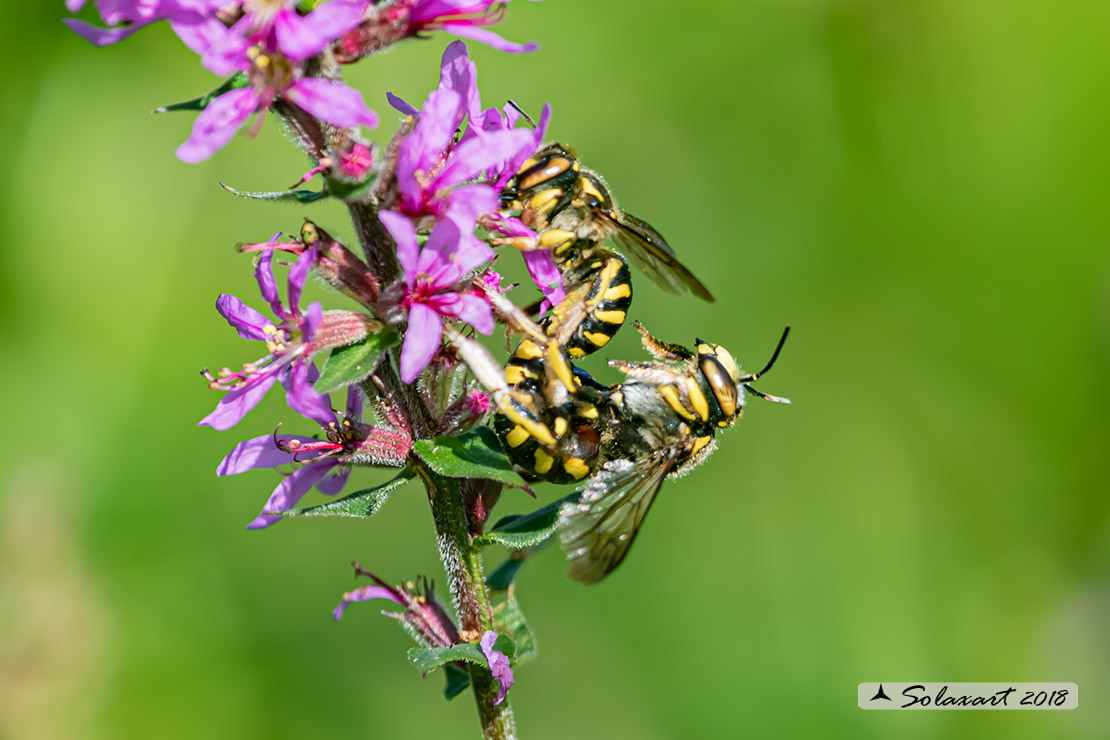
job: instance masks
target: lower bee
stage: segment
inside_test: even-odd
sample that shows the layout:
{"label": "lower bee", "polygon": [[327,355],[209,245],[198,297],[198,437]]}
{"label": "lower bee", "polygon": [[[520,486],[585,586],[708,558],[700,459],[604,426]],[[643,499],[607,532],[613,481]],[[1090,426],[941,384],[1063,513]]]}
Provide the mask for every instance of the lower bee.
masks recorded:
{"label": "lower bee", "polygon": [[683,475],[706,459],[715,448],[714,432],[732,425],[742,415],[747,392],[776,403],[790,401],[763,393],[750,386],[775,364],[789,330],[784,332],[770,360],[758,373],[744,374],[732,356],[721,346],[696,339],[696,351],[657,340],[637,323],[645,348],[655,359],[644,362],[609,361],[610,365],[626,375],[625,382],[605,387],[571,364],[554,341],[545,347],[527,338],[521,346],[531,344],[532,376],[515,385],[512,401],[500,408],[493,424],[511,461],[528,477],[558,483],[588,480],[577,503],[566,505],[560,513],[557,534],[571,564],[570,578],[586,583],[596,583],[621,564],[665,478]]}

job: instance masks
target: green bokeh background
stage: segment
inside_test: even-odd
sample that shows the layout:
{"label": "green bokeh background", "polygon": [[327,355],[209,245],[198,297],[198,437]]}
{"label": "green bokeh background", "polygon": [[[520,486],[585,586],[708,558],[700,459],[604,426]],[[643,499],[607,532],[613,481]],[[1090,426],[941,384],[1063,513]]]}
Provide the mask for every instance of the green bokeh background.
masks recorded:
{"label": "green bokeh background", "polygon": [[[715,305],[665,295],[641,277],[632,313],[663,338],[690,343],[695,334],[725,344],[750,367],[762,363],[786,322],[795,330],[764,390],[794,398],[790,408],[755,403],[702,470],[667,485],[631,558],[611,580],[588,590],[568,580],[554,549],[525,567],[517,590],[540,641],[540,660],[519,670],[512,695],[522,738],[1095,738],[1110,735],[1110,505],[1106,496],[1110,352],[1110,95],[1110,6],[1096,2],[744,0],[712,3],[514,2],[500,32],[544,45],[535,56],[507,56],[471,43],[486,103],[513,97],[532,112],[552,101],[554,134],[605,175],[627,209],[655,224],[719,297]],[[5,58],[0,135],[5,151],[0,210],[5,235],[0,283],[4,460],[0,485],[0,738],[475,737],[470,697],[443,702],[441,676],[421,680],[402,657],[409,638],[372,608],[355,608],[337,625],[329,617],[357,559],[392,580],[440,573],[426,501],[418,487],[403,488],[376,520],[306,520],[245,532],[276,479],[262,472],[217,481],[214,465],[236,440],[268,431],[285,415],[276,395],[228,434],[194,426],[216,400],[195,371],[253,357],[211,308],[217,292],[254,293],[248,262],[230,246],[297,228],[304,214],[350,239],[341,207],[280,207],[235,199],[216,185],[277,190],[307,168],[271,120],[255,142],[240,138],[206,164],[187,167],[171,155],[191,126],[190,114],[150,117],[151,108],[208,91],[215,82],[163,26],[99,51],[62,28],[60,0],[12,7],[0,37]],[[1078,681],[1082,706],[1075,712],[868,713],[855,708],[855,684],[880,680]],[[355,67],[349,75],[383,117],[382,142],[394,127],[385,90],[417,103],[436,82],[443,34]],[[625,330],[603,355],[639,358],[634,332]],[[530,499],[508,492],[502,513],[532,508]]]}

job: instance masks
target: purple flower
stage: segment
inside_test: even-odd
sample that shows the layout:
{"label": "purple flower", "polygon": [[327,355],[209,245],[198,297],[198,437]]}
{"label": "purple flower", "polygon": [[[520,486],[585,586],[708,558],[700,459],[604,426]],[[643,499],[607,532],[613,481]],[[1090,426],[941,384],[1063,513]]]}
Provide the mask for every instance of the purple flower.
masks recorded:
{"label": "purple flower", "polygon": [[241,61],[251,47],[258,47],[277,53],[292,61],[301,61],[322,52],[329,44],[361,23],[369,4],[369,0],[329,0],[305,16],[298,14],[296,0],[244,0],[243,5],[244,15],[230,28],[217,33],[214,27],[207,29],[212,34],[202,41],[202,64],[218,75],[228,75],[242,68]]}
{"label": "purple flower", "polygon": [[[101,28],[76,19],[66,18],[62,22],[75,32],[96,46],[104,46],[116,43],[131,35],[147,25],[162,20],[168,20],[175,31],[187,33],[190,27],[212,20],[222,5],[226,4],[225,0],[97,0],[96,5],[101,18],[108,28]],[[71,12],[77,12],[86,4],[86,0],[67,0],[66,7]]]}
{"label": "purple flower", "polygon": [[378,215],[395,241],[398,260],[404,272],[402,293],[396,304],[407,312],[408,327],[404,337],[400,359],[401,380],[406,383],[412,383],[441,347],[444,316],[459,319],[485,334],[490,334],[494,327],[491,308],[483,296],[460,285],[460,281],[469,273],[494,257],[493,250],[470,233],[461,231],[457,223],[449,218],[437,222],[423,248],[419,246],[414,226],[406,216],[389,211],[383,211]]}
{"label": "purple flower", "polygon": [[330,403],[310,387],[317,377],[311,361],[313,337],[323,318],[322,306],[314,301],[303,313],[299,308],[300,295],[309,269],[315,259],[316,249],[305,250],[288,273],[288,307],[280,301],[272,269],[272,249],[263,250],[256,265],[255,276],[263,298],[269,303],[276,318],[274,322],[233,295],[221,294],[216,303],[217,310],[243,338],[267,343],[267,354],[236,372],[224,369],[218,379],[209,376],[211,388],[227,391],[214,410],[199,423],[224,431],[238,423],[278,380],[286,390],[287,404],[297,412],[325,426],[333,420]]}
{"label": "purple flower", "polygon": [[514,682],[514,678],[509,659],[505,654],[495,650],[493,646],[498,637],[496,632],[489,630],[484,633],[480,641],[480,647],[487,660],[491,672],[494,678],[499,684],[499,693],[494,705],[500,704],[505,699],[507,692]]}
{"label": "purple flower", "polygon": [[333,620],[340,620],[348,604],[376,599],[387,599],[404,608],[404,613],[383,612],[385,615],[402,621],[426,644],[433,647],[446,647],[460,642],[460,637],[456,626],[451,618],[435,598],[433,584],[425,579],[422,596],[417,590],[415,584],[410,583],[403,587],[392,587],[375,575],[355,564],[355,574],[369,577],[373,583],[344,594],[340,603],[333,611]]}
{"label": "purple flower", "polygon": [[360,92],[338,82],[304,76],[301,60],[320,51],[338,35],[358,23],[366,6],[366,1],[332,0],[301,18],[289,3],[274,4],[257,0],[248,4],[247,13],[230,29],[217,22],[196,26],[182,37],[190,47],[201,54],[204,65],[217,74],[228,75],[240,70],[248,73],[251,85],[228,91],[214,100],[198,115],[189,138],[176,150],[177,157],[191,164],[202,161],[227,144],[251,114],[268,109],[278,97],[296,105],[317,118],[341,128],[378,125],[377,115],[367,107]]}
{"label": "purple flower", "polygon": [[223,459],[216,470],[218,476],[239,474],[253,469],[270,468],[289,463],[301,465],[292,474],[285,476],[274,490],[258,516],[247,525],[247,529],[262,529],[282,519],[278,513],[294,507],[313,486],[326,495],[338,494],[345,484],[350,471],[345,455],[358,449],[366,437],[368,427],[358,421],[362,406],[360,392],[354,385],[348,389],[348,405],[346,417],[341,420],[331,409],[327,397],[316,393],[309,388],[308,392],[318,396],[317,403],[328,406],[328,418],[325,424],[326,441],[299,435],[265,435],[240,442]]}
{"label": "purple flower", "polygon": [[464,42],[456,41],[448,46],[442,58],[440,83],[437,89],[432,91],[419,111],[395,96],[389,95],[390,104],[405,114],[419,116],[415,126],[401,144],[397,162],[396,175],[400,191],[399,210],[410,216],[445,215],[456,219],[461,226],[478,215],[495,211],[500,203],[497,191],[488,184],[474,184],[475,180],[492,171],[500,172],[509,162],[526,158],[535,150],[534,133],[528,130],[504,128],[488,132],[473,126],[456,144],[455,133],[466,117],[475,122],[482,116],[474,63],[470,61]]}
{"label": "purple flower", "polygon": [[510,42],[484,27],[498,24],[504,16],[505,3],[501,0],[417,0],[412,5],[409,20],[409,35],[415,35],[423,31],[443,30],[458,36],[483,43],[501,51],[512,53],[525,53],[535,51],[540,46],[535,42],[520,44]]}

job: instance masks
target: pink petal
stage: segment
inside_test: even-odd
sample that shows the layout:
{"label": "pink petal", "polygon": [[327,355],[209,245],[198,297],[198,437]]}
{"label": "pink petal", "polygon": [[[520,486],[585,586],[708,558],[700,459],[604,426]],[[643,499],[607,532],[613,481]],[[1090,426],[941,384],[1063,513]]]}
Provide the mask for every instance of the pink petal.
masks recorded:
{"label": "pink petal", "polygon": [[86,0],[66,0],[66,7],[69,12],[75,13],[82,9],[86,2]]}
{"label": "pink petal", "polygon": [[562,277],[549,251],[543,250],[522,251],[525,264],[534,282],[543,294],[552,305],[557,305],[566,296],[562,286]]}
{"label": "pink petal", "polygon": [[216,309],[238,333],[241,338],[258,341],[265,341],[269,338],[262,329],[272,323],[269,319],[257,311],[245,305],[236,296],[228,294],[221,294],[216,301]]}
{"label": "pink petal", "polygon": [[473,327],[482,334],[488,335],[493,332],[495,325],[490,305],[481,297],[472,293],[465,293],[460,296],[460,301],[456,307],[456,315],[463,321]]}
{"label": "pink petal", "polygon": [[[270,468],[293,461],[293,455],[282,450],[275,444],[275,435],[268,434],[240,442],[224,457],[217,469],[218,476],[239,474],[254,469]],[[310,437],[295,435],[279,435],[280,440],[295,440],[308,443],[319,441]]]}
{"label": "pink petal", "polygon": [[302,358],[293,362],[290,372],[283,375],[282,384],[286,390],[286,401],[288,406],[296,412],[324,427],[335,421],[335,415],[332,409],[330,399],[326,394],[321,394],[314,389],[310,380],[308,369],[311,365],[311,361],[307,361]]}
{"label": "pink petal", "polygon": [[215,99],[197,116],[189,139],[175,150],[178,158],[187,163],[196,163],[204,160],[228,143],[242,124],[262,104],[255,90],[249,87],[229,91]]}
{"label": "pink petal", "polygon": [[405,383],[412,383],[428,364],[442,345],[442,320],[438,313],[418,302],[410,307],[408,318],[408,326],[403,343],[400,360],[401,381]]}
{"label": "pink petal", "polygon": [[313,338],[322,320],[322,315],[323,311],[321,302],[312,302],[307,308],[304,313],[301,324],[302,340],[308,342]]}
{"label": "pink petal", "polygon": [[457,36],[484,43],[500,51],[511,53],[529,53],[537,50],[540,45],[536,42],[528,42],[524,44],[520,44],[508,41],[494,32],[462,22],[464,23],[442,23],[442,29]]}
{"label": "pink petal", "polygon": [[453,189],[447,197],[447,205],[444,213],[445,217],[455,222],[462,233],[468,233],[473,231],[476,220],[479,215],[496,212],[500,204],[498,192],[488,185],[480,184],[473,184],[463,186]]}
{"label": "pink petal", "polygon": [[442,89],[452,89],[461,95],[465,100],[467,113],[471,120],[475,120],[480,117],[481,105],[480,96],[476,83],[476,65],[469,59],[466,46],[462,41],[455,41],[448,45],[441,60],[441,78],[439,86]]}
{"label": "pink petal", "polygon": [[483,134],[460,143],[454,150],[445,167],[436,178],[436,189],[441,190],[466,182],[484,173],[493,167],[501,165],[519,153],[521,149],[532,147],[532,132],[526,129],[514,129]]}
{"label": "pink petal", "polygon": [[251,529],[259,529],[267,527],[280,520],[281,516],[273,516],[268,513],[285,511],[295,506],[305,494],[337,464],[338,460],[331,458],[319,462],[307,464],[283,479],[275,489],[263,507],[262,511],[246,528]]}
{"label": "pink petal", "polygon": [[480,647],[487,660],[492,677],[498,681],[499,687],[498,697],[495,701],[495,705],[499,704],[505,699],[507,692],[514,683],[514,677],[509,658],[504,654],[493,648],[498,636],[496,632],[489,630],[484,633],[480,641]]}
{"label": "pink petal", "polygon": [[389,210],[381,210],[378,215],[382,223],[393,238],[398,261],[404,271],[406,279],[411,287],[415,277],[420,248],[418,243],[414,226],[409,218]]}
{"label": "pink petal", "polygon": [[333,611],[333,619],[337,621],[341,618],[348,604],[376,599],[388,599],[399,605],[404,605],[403,600],[398,597],[397,592],[392,589],[374,584],[365,586],[344,594],[340,603]]}
{"label": "pink petal", "polygon": [[419,111],[399,97],[390,92],[387,92],[387,100],[391,106],[400,112],[406,115],[418,115]]}
{"label": "pink petal", "polygon": [[284,97],[319,119],[343,128],[352,128],[362,125],[372,128],[378,125],[378,116],[367,107],[361,93],[341,83],[317,78],[301,78],[284,92]]}
{"label": "pink petal", "polygon": [[363,410],[363,393],[357,384],[351,384],[348,388],[346,407],[346,415],[348,419],[357,420],[361,418]]}
{"label": "pink petal", "polygon": [[96,46],[101,47],[117,43],[135,33],[146,25],[139,23],[111,28],[101,28],[79,20],[65,17],[62,21],[66,26],[86,40]]}
{"label": "pink petal", "polygon": [[315,246],[303,252],[290,269],[287,276],[287,291],[289,310],[295,315],[298,311],[302,292],[309,270],[316,259],[317,251]]}
{"label": "pink petal", "polygon": [[450,144],[461,118],[462,97],[453,90],[436,89],[430,93],[420,111],[420,117],[412,132],[406,137],[401,145],[396,171],[398,180],[412,207],[421,205],[413,201],[419,198],[420,190],[416,177],[418,171],[427,170],[437,164]]}
{"label": "pink petal", "polygon": [[276,372],[267,374],[255,376],[247,385],[230,390],[221,399],[214,410],[197,424],[207,425],[217,430],[222,431],[229,429],[237,424],[248,412],[254,408],[265,394],[273,385],[277,378]]}
{"label": "pink petal", "polygon": [[247,54],[250,44],[245,37],[251,31],[252,16],[248,13],[232,26],[221,34],[213,27],[204,32],[209,34],[205,40],[208,46],[201,59],[203,66],[217,75],[226,76],[236,71],[247,71],[250,67],[250,60]]}
{"label": "pink petal", "polygon": [[357,26],[363,19],[367,5],[365,1],[351,2],[344,0],[333,0],[322,5],[302,18],[290,7],[279,12],[274,25],[279,49],[292,59],[301,60],[317,54],[325,49],[330,43]]}
{"label": "pink petal", "polygon": [[273,249],[265,249],[260,254],[255,269],[254,275],[262,296],[270,305],[274,315],[282,319],[289,318],[290,313],[281,302],[272,269]]}
{"label": "pink petal", "polygon": [[208,18],[198,23],[183,23],[171,22],[171,29],[190,50],[202,57],[218,44],[226,40],[229,30],[224,24],[215,18]]}
{"label": "pink petal", "polygon": [[317,483],[317,490],[326,495],[334,495],[339,493],[344,486],[348,478],[351,469],[348,467],[343,467],[336,475],[326,477]]}

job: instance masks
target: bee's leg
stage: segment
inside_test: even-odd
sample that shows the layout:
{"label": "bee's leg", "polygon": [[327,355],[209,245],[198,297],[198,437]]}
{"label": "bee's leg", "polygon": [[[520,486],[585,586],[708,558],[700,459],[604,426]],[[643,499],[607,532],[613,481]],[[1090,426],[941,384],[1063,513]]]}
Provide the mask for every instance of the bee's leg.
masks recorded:
{"label": "bee's leg", "polygon": [[511,246],[521,251],[529,251],[546,250],[562,252],[570,244],[577,240],[574,232],[558,229],[548,228],[538,232],[535,237],[521,236],[491,238],[490,243],[496,246]]}
{"label": "bee's leg", "polygon": [[586,255],[582,261],[572,269],[579,287],[575,292],[584,288],[585,292],[576,305],[570,305],[565,301],[555,308],[546,326],[548,335],[555,336],[573,360],[581,358],[605,346],[617,332],[625,321],[632,297],[631,276],[626,261],[618,254],[609,250],[596,250],[600,253]]}
{"label": "bee's leg", "polygon": [[633,324],[642,336],[642,343],[644,347],[656,360],[660,360],[677,362],[692,359],[695,355],[689,350],[679,344],[664,342],[651,335],[638,320]]}

